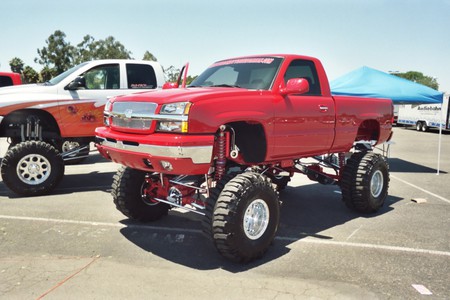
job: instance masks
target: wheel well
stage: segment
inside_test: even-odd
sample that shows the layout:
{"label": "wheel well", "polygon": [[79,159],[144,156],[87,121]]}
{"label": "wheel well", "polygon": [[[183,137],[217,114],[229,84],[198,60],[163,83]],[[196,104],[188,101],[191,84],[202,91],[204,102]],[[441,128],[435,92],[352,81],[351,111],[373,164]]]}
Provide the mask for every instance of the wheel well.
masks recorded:
{"label": "wheel well", "polygon": [[0,136],[6,137],[17,138],[21,138],[22,134],[21,129],[21,125],[26,125],[28,121],[35,123],[37,119],[42,129],[42,139],[52,139],[60,136],[60,132],[59,127],[55,119],[51,114],[46,111],[35,109],[25,109],[23,110],[19,110],[12,112],[5,116],[1,123],[0,128]]}
{"label": "wheel well", "polygon": [[237,146],[242,154],[245,162],[250,163],[259,163],[264,161],[267,153],[267,141],[263,126],[259,123],[253,123],[242,121],[238,122],[233,122],[226,125],[232,127],[235,133],[235,142]]}
{"label": "wheel well", "polygon": [[379,123],[375,120],[367,120],[363,121],[358,129],[357,135],[355,141],[366,140],[374,140],[378,141],[380,134],[380,127]]}

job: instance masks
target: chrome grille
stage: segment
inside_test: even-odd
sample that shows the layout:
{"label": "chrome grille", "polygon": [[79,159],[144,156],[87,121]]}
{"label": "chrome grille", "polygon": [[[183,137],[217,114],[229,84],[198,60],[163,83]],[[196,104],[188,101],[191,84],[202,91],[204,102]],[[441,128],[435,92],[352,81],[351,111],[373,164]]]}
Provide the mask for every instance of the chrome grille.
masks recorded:
{"label": "chrome grille", "polygon": [[110,113],[111,121],[111,125],[116,127],[141,130],[149,130],[151,126],[154,114],[157,107],[157,103],[141,102],[115,102]]}

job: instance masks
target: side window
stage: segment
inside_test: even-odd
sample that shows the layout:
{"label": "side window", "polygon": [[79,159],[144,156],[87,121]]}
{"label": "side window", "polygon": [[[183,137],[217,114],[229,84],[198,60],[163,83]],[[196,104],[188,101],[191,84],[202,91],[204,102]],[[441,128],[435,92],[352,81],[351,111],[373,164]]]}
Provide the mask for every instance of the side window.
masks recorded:
{"label": "side window", "polygon": [[84,74],[85,83],[86,89],[120,89],[120,72],[118,64],[110,64],[108,65],[102,65],[91,69]]}
{"label": "side window", "polygon": [[151,65],[135,64],[126,64],[127,75],[128,85],[128,89],[154,89],[157,87],[157,83],[155,71]]}
{"label": "side window", "polygon": [[293,60],[289,66],[284,76],[285,84],[289,79],[296,78],[304,78],[309,81],[310,91],[305,95],[321,95],[320,83],[317,74],[315,66],[313,62],[305,60]]}
{"label": "side window", "polygon": [[8,76],[0,76],[0,87],[9,86],[13,85],[12,78],[11,78]]}

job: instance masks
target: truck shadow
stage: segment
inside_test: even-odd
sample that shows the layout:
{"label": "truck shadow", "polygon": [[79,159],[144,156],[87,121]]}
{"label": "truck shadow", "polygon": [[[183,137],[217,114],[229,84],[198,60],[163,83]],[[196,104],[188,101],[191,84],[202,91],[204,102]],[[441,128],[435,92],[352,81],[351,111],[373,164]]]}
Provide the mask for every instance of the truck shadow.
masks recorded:
{"label": "truck shadow", "polygon": [[260,266],[281,258],[290,252],[289,245],[308,237],[331,240],[335,238],[322,233],[326,230],[345,223],[357,218],[365,218],[370,219],[389,212],[393,209],[390,205],[402,199],[394,196],[389,196],[383,208],[374,214],[363,215],[349,211],[342,202],[338,186],[325,186],[318,184],[312,184],[298,187],[288,187],[280,195],[283,202],[281,209],[281,220],[277,235],[272,245],[262,258],[247,264],[239,264],[228,261],[218,253],[209,239],[201,233],[201,217],[185,218],[189,214],[171,211],[167,217],[152,223],[146,228],[141,224],[127,220],[121,222],[127,226],[120,230],[122,235],[137,246],[146,251],[170,261],[187,267],[199,270],[207,270],[220,268],[233,273],[243,272]]}
{"label": "truck shadow", "polygon": [[[407,161],[397,158],[389,158],[389,168],[390,172],[394,172],[415,173],[437,173],[437,170],[426,166]],[[447,172],[440,169],[440,173],[447,174]]]}

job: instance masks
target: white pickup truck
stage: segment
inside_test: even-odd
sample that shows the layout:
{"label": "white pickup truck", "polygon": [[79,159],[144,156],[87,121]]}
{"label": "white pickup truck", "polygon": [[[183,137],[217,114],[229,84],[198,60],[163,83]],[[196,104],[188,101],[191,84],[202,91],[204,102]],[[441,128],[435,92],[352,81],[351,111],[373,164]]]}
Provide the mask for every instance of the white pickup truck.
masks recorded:
{"label": "white pickup truck", "polygon": [[4,184],[10,189],[21,196],[30,196],[46,194],[54,188],[63,176],[65,162],[78,162],[88,155],[90,142],[94,141],[94,131],[96,127],[103,125],[103,112],[106,101],[110,97],[161,88],[165,81],[162,67],[157,62],[130,60],[98,60],[81,63],[45,83],[0,88],[0,137],[8,138],[10,146],[1,163],[1,174]]}

